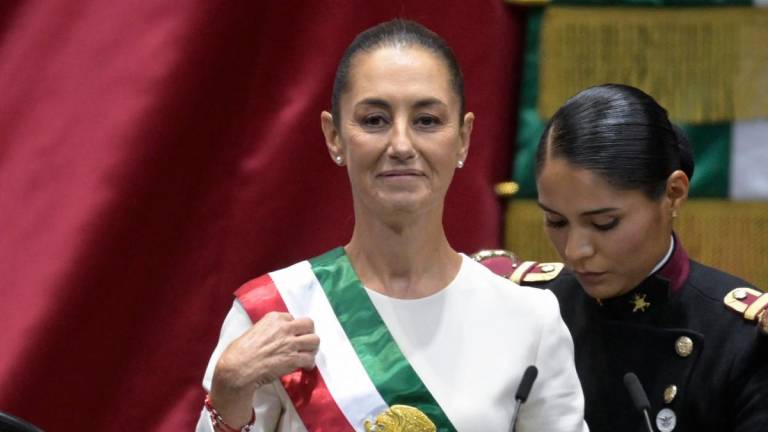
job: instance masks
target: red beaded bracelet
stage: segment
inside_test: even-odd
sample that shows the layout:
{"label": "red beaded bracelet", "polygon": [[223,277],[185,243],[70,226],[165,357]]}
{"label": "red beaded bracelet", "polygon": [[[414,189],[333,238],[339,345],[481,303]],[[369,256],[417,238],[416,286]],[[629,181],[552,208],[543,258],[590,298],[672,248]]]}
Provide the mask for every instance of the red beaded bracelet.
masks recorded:
{"label": "red beaded bracelet", "polygon": [[226,423],[218,412],[213,406],[210,399],[210,395],[206,395],[204,405],[210,416],[211,421],[215,429],[221,429],[227,432],[251,432],[255,424],[255,411],[252,411],[252,416],[249,422],[240,428],[236,428]]}

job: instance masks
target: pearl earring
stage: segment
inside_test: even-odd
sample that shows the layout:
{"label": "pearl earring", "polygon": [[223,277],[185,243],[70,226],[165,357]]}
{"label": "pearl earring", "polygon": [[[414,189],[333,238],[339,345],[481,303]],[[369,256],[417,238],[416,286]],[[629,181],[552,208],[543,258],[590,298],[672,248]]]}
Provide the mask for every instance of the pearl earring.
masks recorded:
{"label": "pearl earring", "polygon": [[459,160],[457,163],[457,167],[460,169],[464,167],[464,162],[463,160]]}
{"label": "pearl earring", "polygon": [[342,156],[338,155],[334,157],[334,162],[335,160],[336,164],[341,165],[343,160]]}

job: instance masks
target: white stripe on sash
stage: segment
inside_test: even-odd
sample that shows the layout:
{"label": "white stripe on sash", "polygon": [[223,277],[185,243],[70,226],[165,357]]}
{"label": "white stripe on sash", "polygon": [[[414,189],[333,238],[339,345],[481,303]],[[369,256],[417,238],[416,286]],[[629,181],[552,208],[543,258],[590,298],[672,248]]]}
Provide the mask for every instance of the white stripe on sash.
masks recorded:
{"label": "white stripe on sash", "polygon": [[351,425],[358,431],[364,431],[363,420],[374,418],[388,407],[370,379],[339,322],[319,282],[316,278],[308,261],[303,261],[290,267],[269,273],[287,308],[294,318],[309,317],[313,319],[316,333],[320,339],[319,351],[316,356],[316,363],[329,391]]}

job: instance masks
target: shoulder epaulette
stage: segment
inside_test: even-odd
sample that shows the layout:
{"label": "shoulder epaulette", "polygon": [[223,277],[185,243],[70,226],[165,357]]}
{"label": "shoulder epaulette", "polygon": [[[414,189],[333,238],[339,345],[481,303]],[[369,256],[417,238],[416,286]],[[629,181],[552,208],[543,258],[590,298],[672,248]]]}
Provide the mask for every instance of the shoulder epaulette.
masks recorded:
{"label": "shoulder epaulette", "polygon": [[761,332],[768,335],[768,293],[762,292],[753,288],[742,287],[731,290],[724,298],[724,303],[728,308],[741,314],[745,320],[756,323]]}
{"label": "shoulder epaulette", "polygon": [[554,262],[550,263],[540,263],[533,261],[525,261],[518,264],[513,272],[509,277],[509,279],[518,284],[540,283],[550,281],[557,277],[564,267],[563,263]]}
{"label": "shoulder epaulette", "polygon": [[474,260],[485,266],[494,273],[507,279],[512,273],[520,262],[519,258],[515,254],[510,251],[499,249],[495,249],[491,250],[482,250],[469,256]]}
{"label": "shoulder epaulette", "polygon": [[509,251],[497,249],[498,250],[483,250],[472,255],[471,258],[477,261],[485,266],[495,273],[512,281],[518,284],[531,284],[547,282],[557,277],[564,267],[563,263],[540,263],[533,261],[522,261],[513,253]]}

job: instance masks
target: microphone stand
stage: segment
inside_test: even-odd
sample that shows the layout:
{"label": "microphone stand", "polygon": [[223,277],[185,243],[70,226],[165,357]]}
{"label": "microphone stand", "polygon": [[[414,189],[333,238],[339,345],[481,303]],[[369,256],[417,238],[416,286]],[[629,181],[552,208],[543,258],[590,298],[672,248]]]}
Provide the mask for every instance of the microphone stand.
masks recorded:
{"label": "microphone stand", "polygon": [[654,432],[651,421],[650,420],[648,409],[644,409],[642,410],[645,421],[646,426],[648,431],[650,432]]}
{"label": "microphone stand", "polygon": [[633,372],[629,372],[624,375],[623,380],[635,406],[638,411],[642,412],[645,421],[644,422],[648,432],[655,432],[652,426],[649,415],[650,404],[647,395],[638,378]]}
{"label": "microphone stand", "polygon": [[530,393],[533,384],[538,374],[538,370],[534,365],[530,365],[525,370],[517,391],[515,397],[515,403],[512,415],[512,420],[510,426],[510,431],[514,432],[516,427],[516,423],[521,405],[526,401]]}

